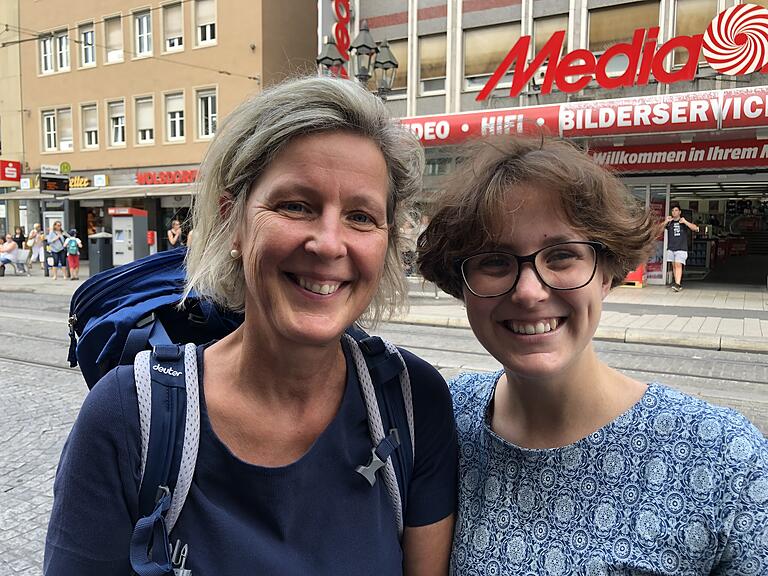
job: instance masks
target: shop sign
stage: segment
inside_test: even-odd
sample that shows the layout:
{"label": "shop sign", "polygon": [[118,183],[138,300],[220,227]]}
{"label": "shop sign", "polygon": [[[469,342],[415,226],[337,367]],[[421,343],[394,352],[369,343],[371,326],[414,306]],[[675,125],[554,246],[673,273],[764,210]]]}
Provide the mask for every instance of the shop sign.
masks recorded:
{"label": "shop sign", "polygon": [[32,189],[32,179],[28,177],[25,177],[20,179],[20,189],[23,190],[28,190]]}
{"label": "shop sign", "polygon": [[197,176],[197,170],[178,170],[174,171],[136,172],[136,182],[140,185],[160,185],[167,184],[194,183]]}
{"label": "shop sign", "polygon": [[[689,36],[677,36],[658,46],[659,27],[635,29],[631,43],[619,43],[609,47],[599,58],[586,49],[577,49],[561,57],[566,31],[556,31],[526,67],[532,36],[522,36],[510,50],[476,98],[479,102],[486,99],[512,67],[513,75],[510,97],[519,95],[537,71],[544,70],[544,77],[540,89],[542,94],[551,93],[554,84],[561,92],[571,93],[581,91],[594,79],[601,88],[608,90],[637,85],[647,85],[652,78],[665,85],[683,81],[692,81],[696,74],[701,53],[709,65],[719,74],[735,76],[757,72],[768,74],[768,53],[763,44],[768,33],[768,9],[754,4],[739,4],[720,13],[712,20],[704,34]],[[676,49],[687,52],[687,61],[680,69],[668,71],[664,65],[665,59]],[[618,76],[608,73],[610,60],[618,57],[629,61],[626,70]]]}
{"label": "shop sign", "polygon": [[42,175],[40,178],[40,192],[69,192],[69,178],[56,175]]}
{"label": "shop sign", "polygon": [[[349,26],[351,18],[351,10],[349,0],[332,0],[333,11],[336,21],[333,26],[332,31],[338,51],[345,60],[349,61],[349,51],[351,40]],[[339,67],[338,74],[345,79],[349,77],[348,72],[343,64]]]}
{"label": "shop sign", "polygon": [[91,184],[89,179],[82,176],[71,176],[69,179],[69,185],[70,189],[75,188],[83,188],[90,187]]}
{"label": "shop sign", "polygon": [[41,164],[40,169],[40,175],[57,175],[61,173],[59,165],[55,165]]}
{"label": "shop sign", "polygon": [[107,186],[109,182],[108,176],[104,174],[96,174],[93,176],[94,186],[101,187]]}
{"label": "shop sign", "polygon": [[768,166],[768,141],[743,140],[741,141],[714,141],[695,143],[674,143],[621,147],[623,148],[594,148],[589,151],[596,163],[623,173],[691,171],[733,169],[758,168]]}
{"label": "shop sign", "polygon": [[0,180],[15,181],[20,181],[21,175],[21,163],[16,161],[0,160]]}
{"label": "shop sign", "polygon": [[768,86],[628,98],[503,109],[491,109],[472,112],[406,118],[399,120],[414,132],[425,146],[455,144],[470,138],[492,135],[515,134],[543,134],[567,137],[621,136],[632,134],[673,133],[768,127]]}

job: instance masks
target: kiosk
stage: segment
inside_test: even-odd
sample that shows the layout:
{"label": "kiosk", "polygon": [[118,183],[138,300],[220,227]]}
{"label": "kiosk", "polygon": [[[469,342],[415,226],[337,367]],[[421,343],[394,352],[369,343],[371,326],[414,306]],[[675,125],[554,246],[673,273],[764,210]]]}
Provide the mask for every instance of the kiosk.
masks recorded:
{"label": "kiosk", "polygon": [[108,212],[112,219],[113,238],[112,236],[113,265],[118,266],[129,263],[149,255],[149,247],[147,243],[148,219],[148,212],[137,208],[121,207],[109,207]]}

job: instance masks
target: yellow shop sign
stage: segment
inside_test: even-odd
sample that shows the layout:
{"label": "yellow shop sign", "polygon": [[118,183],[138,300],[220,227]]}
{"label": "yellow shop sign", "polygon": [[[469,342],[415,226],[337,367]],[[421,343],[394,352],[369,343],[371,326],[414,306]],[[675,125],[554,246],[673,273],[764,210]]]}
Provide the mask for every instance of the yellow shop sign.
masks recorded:
{"label": "yellow shop sign", "polygon": [[90,179],[82,176],[73,176],[69,178],[69,185],[70,189],[75,188],[83,188],[91,186]]}

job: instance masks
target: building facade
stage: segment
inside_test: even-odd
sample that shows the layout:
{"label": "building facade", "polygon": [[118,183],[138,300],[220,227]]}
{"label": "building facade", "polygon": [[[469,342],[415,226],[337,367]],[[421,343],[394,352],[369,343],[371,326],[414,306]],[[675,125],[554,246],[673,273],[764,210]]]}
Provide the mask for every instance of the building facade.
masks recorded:
{"label": "building facade", "polygon": [[[350,33],[353,38],[365,19],[376,41],[387,40],[400,65],[394,89],[387,99],[389,108],[419,135],[427,150],[426,188],[439,188],[442,176],[450,170],[458,143],[472,136],[526,132],[564,137],[590,150],[598,160],[618,172],[638,199],[661,216],[678,203],[689,220],[702,223],[707,230],[692,242],[689,276],[729,282],[735,279],[764,284],[768,261],[768,60],[766,53],[748,42],[742,32],[767,33],[764,22],[768,12],[760,12],[757,19],[743,18],[737,28],[728,25],[723,12],[748,8],[733,0],[400,0],[390,1],[350,0]],[[705,35],[710,24],[720,26],[730,60],[744,56],[755,65],[735,72],[716,62]],[[665,283],[664,241],[662,237],[656,256],[644,269],[647,282]],[[333,12],[322,15],[323,4],[336,2],[320,0],[321,32],[332,35],[339,16]],[[766,0],[750,0],[758,12],[768,7]]]}
{"label": "building facade", "polygon": [[[27,227],[38,221],[49,227],[54,220],[63,220],[65,228],[76,227],[81,236],[111,229],[109,207],[137,208],[148,211],[148,228],[156,232],[156,248],[165,248],[165,233],[172,219],[184,220],[190,203],[196,171],[221,119],[244,99],[290,74],[313,69],[317,29],[317,12],[299,0],[245,2],[237,0],[154,0],[133,5],[119,0],[85,0],[74,3],[51,0],[20,0],[16,27],[21,74],[23,151],[20,159],[24,168],[19,189],[4,196],[11,211],[17,202],[20,221]],[[47,189],[41,192],[39,176],[58,172],[68,179],[69,191]]]}

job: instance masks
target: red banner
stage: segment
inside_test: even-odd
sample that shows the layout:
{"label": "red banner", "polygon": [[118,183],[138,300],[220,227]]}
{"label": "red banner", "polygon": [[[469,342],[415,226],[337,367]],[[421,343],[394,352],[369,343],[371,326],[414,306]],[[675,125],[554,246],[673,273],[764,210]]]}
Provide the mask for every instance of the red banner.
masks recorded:
{"label": "red banner", "polygon": [[657,172],[694,171],[759,167],[764,168],[768,167],[768,140],[746,140],[742,141],[719,141],[696,143],[675,143],[614,148],[596,148],[589,151],[597,163],[623,173],[652,171]]}
{"label": "red banner", "polygon": [[768,87],[750,87],[730,90],[719,90],[594,101],[574,102],[554,105],[485,110],[472,112],[405,118],[400,121],[411,128],[419,137],[425,146],[455,144],[467,139],[486,135],[519,133],[538,134],[543,126],[545,133],[565,137],[618,136],[634,134],[670,133],[768,127]]}

